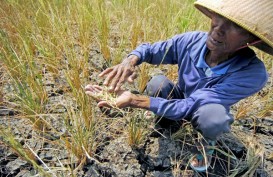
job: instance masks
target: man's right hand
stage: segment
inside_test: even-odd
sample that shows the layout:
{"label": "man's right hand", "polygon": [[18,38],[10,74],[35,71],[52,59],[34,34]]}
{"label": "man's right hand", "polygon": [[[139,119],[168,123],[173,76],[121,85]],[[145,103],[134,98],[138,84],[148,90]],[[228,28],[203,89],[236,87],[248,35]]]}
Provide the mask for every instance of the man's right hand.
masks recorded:
{"label": "man's right hand", "polygon": [[130,56],[123,60],[123,62],[115,66],[108,68],[98,75],[101,77],[102,77],[106,76],[105,80],[103,84],[109,87],[109,91],[116,91],[120,90],[121,86],[127,81],[130,83],[132,83],[135,78],[137,77],[136,72],[136,64],[139,59],[138,57],[134,55],[130,55]]}
{"label": "man's right hand", "polygon": [[85,93],[93,98],[98,102],[98,106],[101,107],[110,107],[108,108],[115,107],[122,108],[129,107],[146,109],[148,110],[150,106],[150,98],[146,96],[132,94],[130,91],[120,90],[114,93],[117,95],[113,97],[110,96],[106,96],[108,90],[104,90],[103,87],[97,85],[89,84],[85,87]]}

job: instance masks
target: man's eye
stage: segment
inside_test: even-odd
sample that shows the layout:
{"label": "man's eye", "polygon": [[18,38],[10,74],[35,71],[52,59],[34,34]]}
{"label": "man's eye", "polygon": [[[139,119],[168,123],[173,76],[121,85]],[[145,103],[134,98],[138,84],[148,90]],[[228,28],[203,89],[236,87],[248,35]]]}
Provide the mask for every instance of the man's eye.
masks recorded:
{"label": "man's eye", "polygon": [[240,32],[244,32],[245,30],[241,27],[235,23],[232,22],[232,28],[237,31]]}

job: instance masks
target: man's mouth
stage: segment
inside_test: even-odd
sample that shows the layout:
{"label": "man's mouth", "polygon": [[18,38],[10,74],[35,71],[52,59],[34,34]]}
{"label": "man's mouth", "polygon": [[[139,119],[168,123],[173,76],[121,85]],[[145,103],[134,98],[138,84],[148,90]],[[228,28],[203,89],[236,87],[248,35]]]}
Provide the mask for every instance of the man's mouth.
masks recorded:
{"label": "man's mouth", "polygon": [[220,41],[219,41],[214,38],[210,36],[210,40],[213,45],[218,46],[222,45],[224,43]]}
{"label": "man's mouth", "polygon": [[212,42],[215,43],[221,44],[222,42],[219,41],[211,37]]}

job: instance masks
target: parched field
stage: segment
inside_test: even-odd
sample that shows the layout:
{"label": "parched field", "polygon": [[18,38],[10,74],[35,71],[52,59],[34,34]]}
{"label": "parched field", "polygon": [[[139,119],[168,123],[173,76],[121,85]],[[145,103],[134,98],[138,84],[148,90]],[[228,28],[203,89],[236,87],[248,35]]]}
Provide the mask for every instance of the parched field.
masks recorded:
{"label": "parched field", "polygon": [[[148,116],[143,110],[133,109],[99,109],[96,105],[96,101],[86,95],[83,88],[89,83],[102,84],[103,78],[98,77],[99,73],[105,69],[119,63],[128,53],[141,43],[146,42],[154,42],[167,39],[176,34],[196,30],[205,31],[209,29],[210,20],[193,8],[193,0],[84,0],[0,0],[0,136],[0,176],[106,176],[130,177],[159,176],[258,176],[262,177],[273,176],[273,151],[272,124],[273,96],[272,87],[273,83],[272,56],[257,51],[257,55],[266,65],[270,78],[266,86],[262,91],[235,105],[232,110],[236,120],[233,126],[233,133],[224,136],[217,142],[218,148],[214,156],[214,168],[203,174],[194,172],[189,168],[190,150],[194,145],[191,134],[193,130],[187,121],[178,126],[158,129],[153,116]],[[123,88],[135,92],[142,93],[149,78],[158,73],[163,73],[175,82],[177,66],[158,66],[144,65],[139,68],[139,76],[133,85],[126,84]]]}

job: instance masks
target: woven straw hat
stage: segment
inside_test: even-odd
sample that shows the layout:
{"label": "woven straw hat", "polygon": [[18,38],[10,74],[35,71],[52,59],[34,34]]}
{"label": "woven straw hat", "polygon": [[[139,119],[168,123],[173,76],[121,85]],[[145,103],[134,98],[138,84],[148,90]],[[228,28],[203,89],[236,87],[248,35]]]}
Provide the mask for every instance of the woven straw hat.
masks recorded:
{"label": "woven straw hat", "polygon": [[226,18],[232,21],[246,30],[250,32],[261,39],[263,42],[253,45],[263,51],[269,54],[273,55],[273,0],[197,0],[194,4],[196,8],[209,17],[211,16],[211,10]]}

